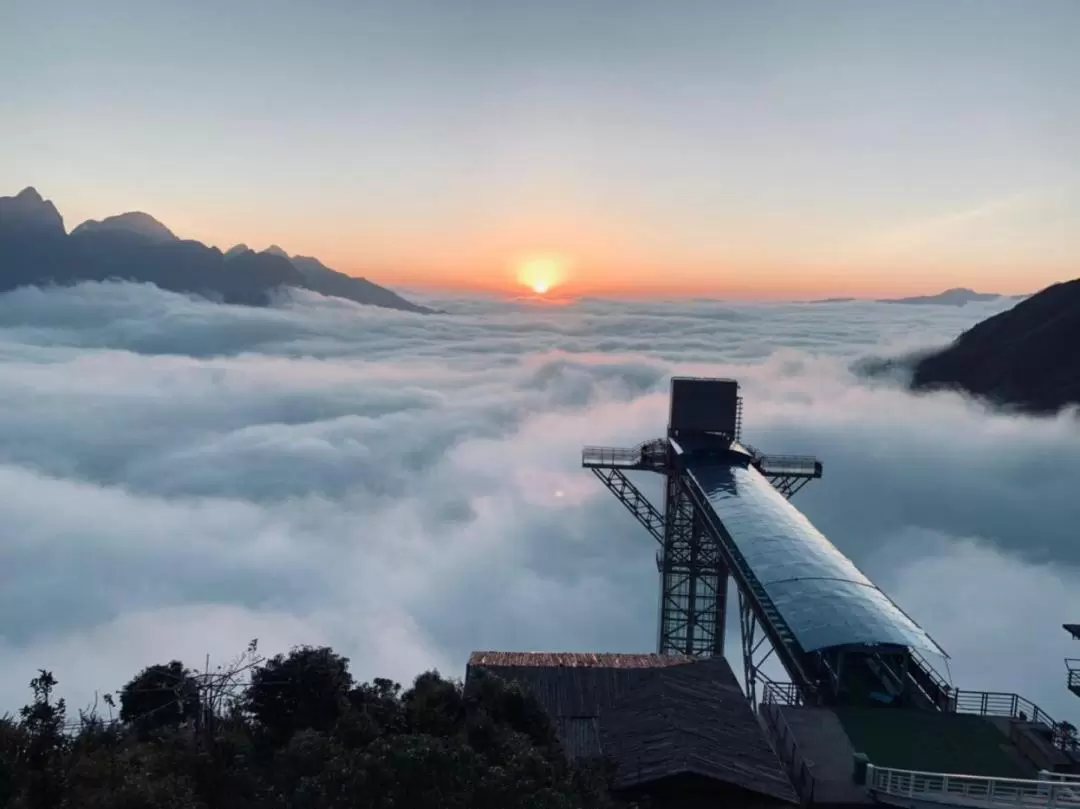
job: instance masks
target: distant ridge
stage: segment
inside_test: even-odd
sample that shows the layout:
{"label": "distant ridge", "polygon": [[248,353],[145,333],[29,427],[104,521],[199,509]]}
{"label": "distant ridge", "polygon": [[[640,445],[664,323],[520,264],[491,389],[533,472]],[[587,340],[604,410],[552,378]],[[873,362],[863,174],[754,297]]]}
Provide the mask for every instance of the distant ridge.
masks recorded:
{"label": "distant ridge", "polygon": [[1028,413],[1052,414],[1067,406],[1080,404],[1080,367],[1075,358],[1076,347],[1080,345],[1080,279],[1054,285],[979,323],[964,333],[945,349],[918,359],[913,366],[911,386],[914,390],[953,389]]}
{"label": "distant ridge", "polygon": [[935,295],[917,296],[894,299],[882,299],[877,302],[883,303],[917,305],[941,305],[962,306],[968,303],[996,300],[1003,296],[995,293],[981,293],[965,288],[953,288]]}
{"label": "distant ridge", "polygon": [[258,306],[268,305],[279,288],[296,287],[369,305],[422,314],[432,311],[371,282],[334,271],[312,258],[290,257],[276,245],[259,254],[240,244],[225,253],[193,240],[180,240],[168,227],[144,212],[130,212],[82,223],[68,234],[58,209],[30,186],[13,197],[0,197],[0,293],[23,286],[62,285],[114,279],[151,283],[165,290],[197,294],[220,302]]}
{"label": "distant ridge", "polygon": [[[922,305],[941,305],[962,306],[968,303],[998,300],[1004,296],[994,293],[981,293],[965,288],[953,288],[937,294],[899,298],[870,300],[851,297],[833,297],[809,301],[812,304],[852,303],[861,301],[891,304]],[[1027,296],[1012,296],[1012,299],[1021,299]]]}

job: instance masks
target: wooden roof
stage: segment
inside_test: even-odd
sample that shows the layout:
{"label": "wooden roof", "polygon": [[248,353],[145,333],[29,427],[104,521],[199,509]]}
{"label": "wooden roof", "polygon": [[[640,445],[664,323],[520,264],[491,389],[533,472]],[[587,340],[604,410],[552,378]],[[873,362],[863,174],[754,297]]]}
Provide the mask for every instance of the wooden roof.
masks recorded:
{"label": "wooden roof", "polygon": [[561,667],[618,668],[660,668],[692,662],[695,658],[684,655],[602,653],[540,652],[512,652],[478,651],[470,655],[468,666],[495,667]]}
{"label": "wooden roof", "polygon": [[789,802],[797,802],[797,796],[745,698],[727,661],[721,657],[704,660],[682,656],[478,652],[471,655],[467,677],[480,668],[509,680],[515,680],[532,690],[552,719],[568,756],[577,757],[609,756],[617,763],[616,787],[633,787],[678,775],[697,775]]}
{"label": "wooden roof", "polygon": [[601,749],[619,763],[614,786],[620,788],[632,787],[673,776],[693,774],[796,804],[799,798],[725,659],[715,658],[672,669],[634,690],[621,696],[611,709],[601,716]]}
{"label": "wooden roof", "polygon": [[516,681],[528,687],[538,699],[552,719],[576,717],[598,717],[602,710],[610,707],[619,695],[642,684],[665,669],[660,666],[620,666],[542,664],[536,656],[523,661],[518,654],[494,659],[525,663],[516,665],[501,665],[485,655],[482,663],[474,663],[478,656],[474,655],[467,670],[467,679],[476,669],[485,669],[507,680]]}

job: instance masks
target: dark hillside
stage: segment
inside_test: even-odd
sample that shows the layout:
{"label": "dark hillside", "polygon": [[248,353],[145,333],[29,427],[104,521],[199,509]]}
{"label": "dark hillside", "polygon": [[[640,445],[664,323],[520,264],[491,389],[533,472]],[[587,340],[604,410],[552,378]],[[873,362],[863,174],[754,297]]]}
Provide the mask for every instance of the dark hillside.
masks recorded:
{"label": "dark hillside", "polygon": [[1034,414],[1052,414],[1067,406],[1080,404],[1080,278],[1052,286],[1020,302],[1011,309],[991,317],[971,328],[945,349],[922,358],[914,367],[912,386],[915,390],[955,389],[992,402]]}

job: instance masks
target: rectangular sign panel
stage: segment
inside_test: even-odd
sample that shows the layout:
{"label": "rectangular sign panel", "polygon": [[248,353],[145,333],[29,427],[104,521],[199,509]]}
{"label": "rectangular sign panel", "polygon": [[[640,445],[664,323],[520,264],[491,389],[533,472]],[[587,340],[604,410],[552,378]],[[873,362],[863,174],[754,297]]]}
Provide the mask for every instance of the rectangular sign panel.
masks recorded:
{"label": "rectangular sign panel", "polygon": [[669,422],[669,435],[699,432],[721,432],[734,437],[738,416],[738,384],[736,380],[676,377],[671,380],[671,406]]}

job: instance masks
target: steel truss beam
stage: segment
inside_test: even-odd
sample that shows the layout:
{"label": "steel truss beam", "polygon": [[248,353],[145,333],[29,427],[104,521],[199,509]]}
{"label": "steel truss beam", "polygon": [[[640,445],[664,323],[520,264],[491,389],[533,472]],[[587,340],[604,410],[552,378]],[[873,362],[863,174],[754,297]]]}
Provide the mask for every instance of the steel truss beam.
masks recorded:
{"label": "steel truss beam", "polygon": [[664,542],[660,559],[661,575],[661,594],[658,651],[662,654],[679,653],[697,656],[723,655],[726,617],[728,570],[715,544],[709,540],[701,513],[687,496],[678,476],[667,477]]}
{"label": "steel truss beam", "polygon": [[788,499],[790,499],[808,483],[812,478],[805,476],[779,475],[765,475],[770,483]]}
{"label": "steel truss beam", "polygon": [[627,508],[660,544],[664,545],[664,534],[665,520],[663,514],[651,504],[648,500],[619,468],[590,467],[593,473]]}
{"label": "steel truss beam", "polygon": [[792,689],[791,684],[776,684],[762,672],[762,667],[775,651],[755,614],[752,603],[740,589],[738,594],[741,641],[744,671],[744,688],[748,701],[756,708],[758,701],[757,686],[760,681],[764,687],[763,694],[771,689],[783,690]]}

